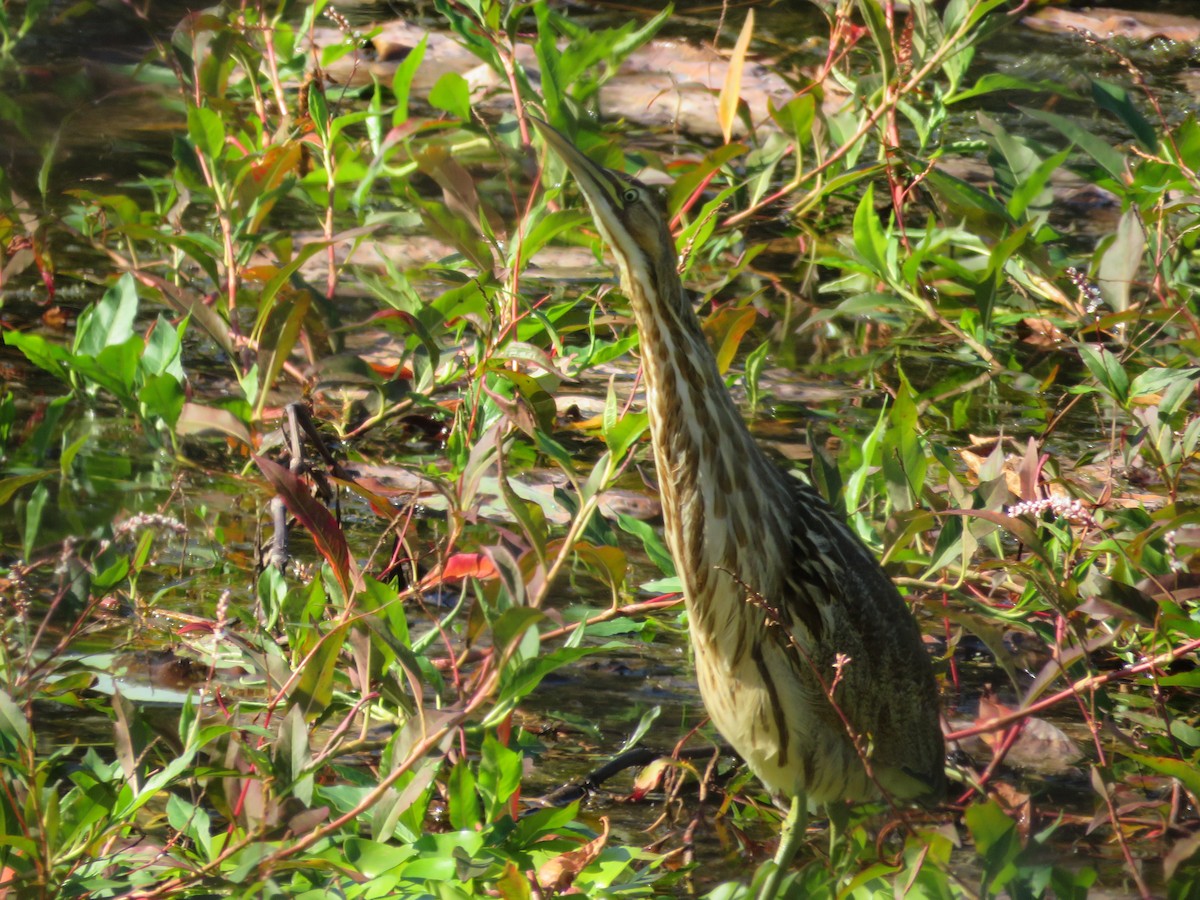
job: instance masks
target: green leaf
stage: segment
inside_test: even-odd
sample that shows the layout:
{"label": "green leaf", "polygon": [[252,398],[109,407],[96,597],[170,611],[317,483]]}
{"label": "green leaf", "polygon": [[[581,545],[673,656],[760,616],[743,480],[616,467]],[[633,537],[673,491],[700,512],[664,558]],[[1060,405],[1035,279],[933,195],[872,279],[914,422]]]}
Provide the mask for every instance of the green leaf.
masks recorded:
{"label": "green leaf", "polygon": [[545,111],[555,122],[562,119],[564,97],[568,86],[564,81],[561,62],[564,53],[558,48],[557,35],[551,24],[551,13],[547,4],[538,2],[533,6],[537,22],[537,35],[534,45],[535,53],[541,78],[541,89]]}
{"label": "green leaf", "polygon": [[428,102],[436,108],[446,111],[463,122],[469,122],[471,117],[470,88],[465,78],[456,72],[446,72],[438,80],[428,95]]}
{"label": "green leaf", "polygon": [[1110,397],[1123,407],[1127,405],[1129,398],[1130,381],[1128,375],[1120,361],[1112,352],[1101,346],[1081,343],[1076,345],[1086,366]]}
{"label": "green leaf", "polygon": [[211,159],[218,159],[223,154],[225,139],[224,125],[220,116],[214,111],[205,107],[191,107],[188,111],[188,135],[193,145],[202,153]]}
{"label": "green leaf", "polygon": [[1200,796],[1200,767],[1193,763],[1170,757],[1162,757],[1152,756],[1135,753],[1125,753],[1127,757],[1159,773],[1178,780],[1188,792],[1195,796]]}
{"label": "green leaf", "polygon": [[447,782],[449,817],[452,828],[462,830],[469,829],[474,830],[480,823],[480,799],[477,789],[476,780],[467,759],[460,759],[453,768]]}
{"label": "green leaf", "polygon": [[78,378],[95,386],[101,387],[112,393],[127,407],[133,404],[139,363],[144,344],[139,336],[133,335],[125,343],[106,347],[94,358],[86,354],[76,355],[71,361],[71,367]]}
{"label": "green leaf", "polygon": [[505,649],[522,636],[527,630],[545,619],[545,615],[535,608],[520,606],[505,610],[493,624],[492,629],[494,646],[499,649]]}
{"label": "green leaf", "polygon": [[3,335],[4,343],[9,346],[14,346],[21,351],[30,362],[65,382],[70,384],[70,369],[71,353],[60,345],[49,341],[39,335],[7,330]]}
{"label": "green leaf", "polygon": [[319,638],[307,656],[289,701],[299,707],[305,719],[311,721],[325,712],[333,698],[333,684],[340,653],[349,629],[349,624],[342,624]]}
{"label": "green leaf", "polygon": [[947,97],[943,101],[947,106],[994,92],[1010,90],[1030,91],[1040,94],[1051,94],[1077,99],[1077,94],[1068,90],[1062,83],[1048,80],[1030,80],[1015,76],[1000,73],[988,72],[979,77],[973,86]]}
{"label": "green leaf", "polygon": [[330,114],[327,100],[321,82],[310,82],[307,93],[308,107],[307,112],[321,140],[323,146],[328,152],[330,137]]}
{"label": "green leaf", "polygon": [[124,273],[117,282],[108,288],[100,301],[81,315],[77,326],[74,353],[97,357],[107,347],[124,343],[134,335],[133,328],[138,308],[138,298],[136,282],[131,273]]}
{"label": "green leaf", "polygon": [[185,377],[181,359],[183,333],[186,326],[186,319],[177,330],[165,316],[159,314],[152,330],[145,343],[145,347],[141,355],[140,370],[151,375],[169,374],[182,383]]}
{"label": "green leaf", "polygon": [[180,382],[171,374],[152,375],[137,393],[137,398],[141,406],[143,415],[148,419],[161,419],[169,428],[174,429],[185,404],[186,396]]}
{"label": "green leaf", "polygon": [[310,306],[310,295],[308,291],[289,292],[285,299],[273,304],[273,321],[278,322],[278,317],[283,316],[283,321],[274,332],[274,338],[269,342],[267,350],[267,364],[264,371],[255,406],[255,419],[260,417],[268,397],[275,390],[278,377],[297,342]]}
{"label": "green leaf", "polygon": [[990,800],[985,803],[976,803],[965,809],[964,818],[983,863],[985,872],[984,883],[990,895],[1001,890],[1016,873],[1013,865],[1021,851],[1021,842],[1015,823],[995,801]]}
{"label": "green leaf", "polygon": [[777,109],[772,102],[772,98],[768,97],[768,109],[772,118],[787,135],[804,146],[812,142],[813,127],[816,111],[816,95],[811,92],[796,96]]}
{"label": "green leaf", "polygon": [[1137,208],[1130,208],[1124,212],[1118,224],[1117,231],[1101,256],[1096,275],[1097,284],[1106,303],[1114,312],[1124,312],[1129,309],[1131,291],[1145,254],[1146,240],[1143,223]]}
{"label": "green leaf", "polygon": [[1024,114],[1036,120],[1055,128],[1102,167],[1112,178],[1123,182],[1125,166],[1125,156],[1102,139],[1095,136],[1074,121],[1058,114],[1031,108],[1019,107]]}
{"label": "green leaf", "polygon": [[640,539],[647,555],[663,574],[669,577],[676,575],[676,569],[670,553],[662,541],[656,529],[648,523],[631,517],[622,513],[617,516],[618,525],[624,531]]}
{"label": "green leaf", "polygon": [[611,459],[620,462],[631,447],[635,445],[647,431],[649,426],[648,414],[644,412],[628,412],[611,423],[607,420],[607,406],[603,437],[608,447]]}
{"label": "green leaf", "polygon": [[522,259],[528,260],[548,243],[562,234],[572,233],[591,221],[590,215],[582,210],[572,209],[556,211],[536,217],[528,231],[523,234],[519,247]]}
{"label": "green leaf", "polygon": [[1136,398],[1162,393],[1163,397],[1159,405],[1160,414],[1170,415],[1178,411],[1194,390],[1196,386],[1194,382],[1200,377],[1200,368],[1174,368],[1157,367],[1145,370],[1134,378],[1130,386],[1130,398]]}
{"label": "green leaf", "polygon": [[1073,150],[1069,147],[1042,161],[1015,184],[1012,190],[1007,208],[1015,219],[1021,220],[1029,208],[1039,213],[1046,211],[1053,204],[1053,191],[1049,186],[1052,176],[1063,165]]}
{"label": "green leaf", "polygon": [[10,694],[0,688],[0,736],[3,740],[6,757],[15,758],[18,748],[24,748],[28,746],[30,737],[29,723],[22,708],[15,703]]}
{"label": "green leaf", "polygon": [[924,183],[931,191],[943,209],[943,217],[950,222],[964,222],[968,229],[991,241],[996,240],[1011,229],[1016,227],[1016,223],[1003,205],[993,197],[963,180],[932,167],[926,170]]}
{"label": "green leaf", "polygon": [[873,185],[869,184],[856,210],[853,221],[853,240],[855,248],[860,256],[870,267],[874,273],[881,276],[887,273],[888,240],[874,206],[874,194]]}
{"label": "green leaf", "polygon": [[547,675],[586,656],[604,649],[623,645],[607,644],[596,647],[564,647],[542,654],[528,657],[506,670],[500,684],[495,705],[488,715],[485,724],[496,724],[535,689]]}
{"label": "green leaf", "polygon": [[912,510],[919,500],[927,469],[927,461],[921,441],[918,411],[914,391],[901,371],[899,385],[889,415],[889,425],[882,444],[882,467],[889,497],[895,509],[901,511]]}
{"label": "green leaf", "polygon": [[429,34],[424,34],[415,46],[409,50],[405,58],[397,67],[392,80],[392,90],[396,105],[393,113],[392,122],[393,128],[403,125],[409,118],[409,99],[412,81],[425,55]]}
{"label": "green leaf", "polygon": [[487,821],[492,822],[511,812],[515,812],[515,802],[521,782],[523,761],[523,754],[501,744],[494,735],[489,733],[484,738],[477,782],[479,791],[486,804],[485,814]]}
{"label": "green leaf", "polygon": [[1114,114],[1121,122],[1127,126],[1146,152],[1154,152],[1159,144],[1154,128],[1135,106],[1130,93],[1126,88],[1121,85],[1094,79],[1091,84],[1092,96],[1098,106]]}
{"label": "green leaf", "polygon": [[0,506],[6,505],[21,488],[31,484],[35,484],[45,478],[55,474],[56,469],[47,469],[33,473],[0,479]]}

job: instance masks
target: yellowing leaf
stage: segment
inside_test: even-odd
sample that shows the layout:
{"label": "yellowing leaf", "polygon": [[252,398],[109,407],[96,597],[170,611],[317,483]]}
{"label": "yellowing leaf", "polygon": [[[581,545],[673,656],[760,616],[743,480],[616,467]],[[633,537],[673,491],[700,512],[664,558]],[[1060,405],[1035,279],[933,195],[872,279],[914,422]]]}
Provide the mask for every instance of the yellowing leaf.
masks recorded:
{"label": "yellowing leaf", "polygon": [[718,103],[718,119],[725,143],[730,143],[740,95],[740,89],[745,58],[753,29],[754,15],[752,8],[748,13],[730,59],[725,81],[720,92]]}
{"label": "yellowing leaf", "polygon": [[727,372],[734,358],[744,336],[754,323],[757,314],[753,306],[739,309],[729,308],[720,310],[703,323],[703,330],[712,343],[717,360],[719,371],[723,374]]}

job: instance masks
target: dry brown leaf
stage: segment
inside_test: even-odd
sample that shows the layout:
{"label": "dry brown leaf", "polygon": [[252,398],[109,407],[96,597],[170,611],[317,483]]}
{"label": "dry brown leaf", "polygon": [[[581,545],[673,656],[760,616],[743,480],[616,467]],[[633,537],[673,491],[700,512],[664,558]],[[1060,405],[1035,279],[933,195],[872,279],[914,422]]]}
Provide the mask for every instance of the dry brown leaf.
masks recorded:
{"label": "dry brown leaf", "polygon": [[601,817],[602,833],[595,838],[575,850],[567,852],[543,864],[538,871],[537,880],[543,890],[562,893],[568,889],[582,870],[599,856],[605,845],[609,834],[609,822],[607,817]]}
{"label": "dry brown leaf", "polygon": [[1022,338],[1024,342],[1045,350],[1057,349],[1068,340],[1067,335],[1050,320],[1045,318],[1030,317],[1021,320],[1021,323],[1027,331]]}
{"label": "dry brown leaf", "polygon": [[1011,785],[1001,781],[996,781],[990,787],[990,792],[1001,804],[1008,811],[1015,814],[1015,820],[1018,832],[1023,844],[1028,840],[1031,830],[1033,820],[1031,799],[1029,794],[1021,791]]}
{"label": "dry brown leaf", "polygon": [[67,323],[67,316],[64,310],[60,307],[56,305],[44,311],[42,315],[42,322],[48,328],[58,331],[65,330]]}

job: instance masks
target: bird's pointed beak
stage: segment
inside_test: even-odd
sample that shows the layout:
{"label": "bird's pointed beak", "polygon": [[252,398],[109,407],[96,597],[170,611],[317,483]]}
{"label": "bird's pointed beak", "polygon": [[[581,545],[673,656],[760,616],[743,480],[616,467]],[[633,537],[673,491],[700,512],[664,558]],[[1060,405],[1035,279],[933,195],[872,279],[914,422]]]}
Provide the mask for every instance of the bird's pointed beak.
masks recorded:
{"label": "bird's pointed beak", "polygon": [[530,115],[531,121],[548,146],[552,148],[575,178],[582,192],[597,213],[601,210],[613,211],[622,209],[621,186],[607,169],[595,163],[586,156],[563,134],[541,119]]}

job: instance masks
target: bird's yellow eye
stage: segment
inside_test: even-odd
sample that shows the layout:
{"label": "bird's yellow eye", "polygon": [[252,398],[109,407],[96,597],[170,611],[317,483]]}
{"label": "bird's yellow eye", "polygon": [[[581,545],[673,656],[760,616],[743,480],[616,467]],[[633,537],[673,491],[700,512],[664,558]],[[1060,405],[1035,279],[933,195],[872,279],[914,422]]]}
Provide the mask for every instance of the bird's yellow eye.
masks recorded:
{"label": "bird's yellow eye", "polygon": [[623,193],[622,198],[627,203],[631,203],[637,201],[640,196],[639,192],[634,188],[627,188]]}

